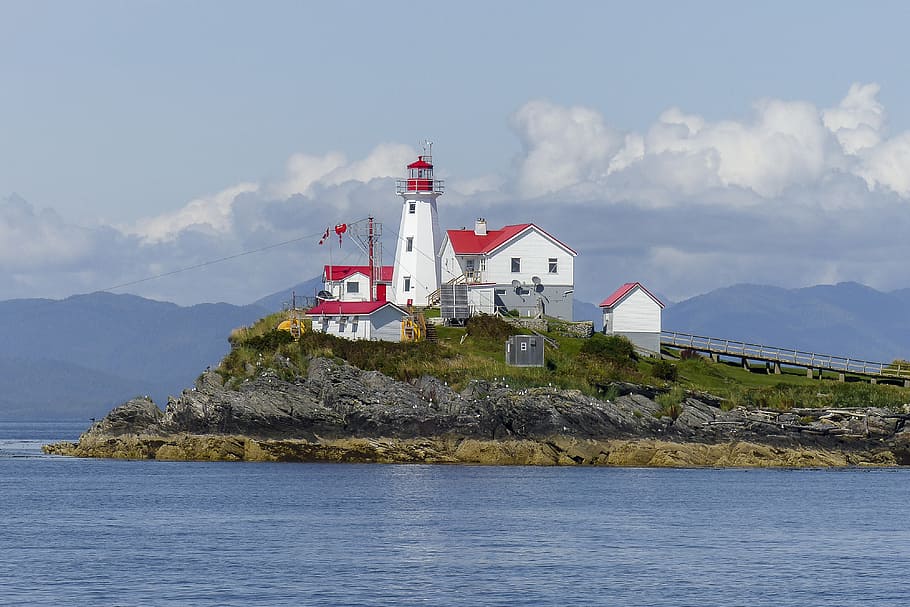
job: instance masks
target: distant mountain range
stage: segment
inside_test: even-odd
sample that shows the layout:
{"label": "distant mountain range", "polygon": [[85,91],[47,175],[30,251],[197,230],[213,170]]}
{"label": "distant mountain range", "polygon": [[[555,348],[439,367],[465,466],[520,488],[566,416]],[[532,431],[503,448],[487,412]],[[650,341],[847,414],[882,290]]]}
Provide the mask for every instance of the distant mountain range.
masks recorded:
{"label": "distant mountain range", "polygon": [[78,419],[103,416],[112,405],[140,394],[149,394],[160,403],[192,383],[201,370],[220,361],[230,348],[226,338],[234,327],[251,323],[269,311],[258,305],[202,304],[184,307],[134,296],[99,292],[60,300],[33,299],[0,301],[0,415],[0,419]]}
{"label": "distant mountain range", "polygon": [[[58,300],[37,299],[0,301],[0,420],[85,419],[102,416],[113,406],[138,394],[149,394],[163,407],[167,398],[192,385],[198,374],[207,366],[214,365],[230,350],[227,338],[232,329],[284,308],[294,290],[300,297],[313,295],[321,286],[318,277],[241,306],[219,303],[183,307],[130,295],[95,293]],[[662,318],[665,329],[887,362],[895,358],[910,358],[910,318],[904,313],[910,306],[910,289],[885,293],[854,283],[791,290],[755,285],[739,285],[714,291],[667,307]],[[596,304],[575,301],[575,318],[594,320],[599,331],[602,315]]]}
{"label": "distant mountain range", "polygon": [[897,358],[910,359],[910,289],[906,289],[885,293],[857,283],[849,282],[795,289],[743,284],[721,289],[677,303],[664,310],[662,321],[663,329],[820,353],[846,356],[878,362],[889,362]]}

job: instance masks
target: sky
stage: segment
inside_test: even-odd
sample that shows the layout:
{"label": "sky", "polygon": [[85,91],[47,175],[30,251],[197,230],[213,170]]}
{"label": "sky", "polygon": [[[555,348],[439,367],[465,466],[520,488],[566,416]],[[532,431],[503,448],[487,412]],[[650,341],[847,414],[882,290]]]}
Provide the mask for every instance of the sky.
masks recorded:
{"label": "sky", "polygon": [[[885,291],[910,287],[910,81],[906,77],[910,4],[903,2],[477,2],[437,3],[383,2],[83,1],[0,0],[0,298],[54,297],[107,289],[186,304],[213,301],[247,303],[318,275],[331,254],[317,243],[326,226],[374,216],[384,224],[386,262],[391,264],[401,205],[393,184],[430,138],[437,175],[447,181],[438,209],[443,228],[461,228],[484,216],[492,227],[532,221],[576,249],[576,298],[597,303],[624,282],[639,281],[672,302],[739,282],[794,287],[854,280]],[[362,256],[349,241],[331,252],[334,260],[358,264]]]}

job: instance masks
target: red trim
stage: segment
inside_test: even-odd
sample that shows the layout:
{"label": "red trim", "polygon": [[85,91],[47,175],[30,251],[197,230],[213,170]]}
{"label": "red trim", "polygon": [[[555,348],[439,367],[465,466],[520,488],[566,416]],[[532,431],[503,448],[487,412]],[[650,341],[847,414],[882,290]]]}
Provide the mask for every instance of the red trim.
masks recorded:
{"label": "red trim", "polygon": [[433,168],[433,164],[427,163],[422,158],[412,163],[407,166],[408,169],[417,168]]}
{"label": "red trim", "polygon": [[351,302],[325,301],[307,311],[306,314],[310,316],[317,315],[369,315],[386,306],[391,306],[406,316],[407,312],[390,302],[385,301],[363,302]]}
{"label": "red trim", "polygon": [[605,300],[598,305],[602,308],[609,307],[613,307],[621,300],[637,287],[643,291],[662,308],[665,307],[663,303],[638,282],[633,282],[624,284]]}
{"label": "red trim", "polygon": [[[353,265],[326,265],[324,268],[324,276],[327,280],[334,281],[344,280],[357,273],[363,274],[366,278],[370,276],[370,267],[365,265],[351,266]],[[393,274],[393,266],[382,266],[379,281],[391,282]],[[328,275],[331,267],[331,276]]]}
{"label": "red trim", "polygon": [[521,224],[506,226],[498,230],[488,230],[486,235],[480,237],[472,230],[448,230],[447,235],[456,255],[475,254],[488,254],[517,237],[529,229],[534,228],[569,251],[573,256],[577,254],[573,249],[533,223]]}

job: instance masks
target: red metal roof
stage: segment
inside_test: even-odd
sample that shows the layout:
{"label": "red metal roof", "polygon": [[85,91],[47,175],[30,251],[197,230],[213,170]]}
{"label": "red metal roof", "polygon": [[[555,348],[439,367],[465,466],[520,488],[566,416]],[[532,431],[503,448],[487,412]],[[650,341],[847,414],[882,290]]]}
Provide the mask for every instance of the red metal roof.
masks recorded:
{"label": "red metal roof", "polygon": [[406,312],[391,302],[383,301],[357,302],[324,301],[306,312],[307,315],[368,315],[386,306],[391,306],[398,310],[403,314],[408,314]]}
{"label": "red metal roof", "polygon": [[407,166],[408,169],[415,168],[433,168],[433,165],[425,161],[421,156],[418,160],[412,163]]}
{"label": "red metal roof", "polygon": [[636,287],[640,288],[663,309],[664,304],[656,297],[652,294],[639,282],[633,282],[624,284],[605,300],[599,304],[599,307],[613,307]]}
{"label": "red metal roof", "polygon": [[574,250],[534,224],[529,223],[506,226],[498,230],[488,230],[486,235],[480,236],[476,235],[473,229],[455,230],[448,230],[447,234],[455,253],[459,255],[470,254],[484,254],[489,253],[517,236],[529,228],[533,227],[551,239],[567,249],[574,255],[577,254]]}
{"label": "red metal roof", "polygon": [[[328,280],[335,281],[343,280],[351,276],[356,273],[360,273],[368,277],[370,273],[370,267],[366,265],[359,265],[355,266],[351,265],[326,265],[324,268],[324,276],[328,276]],[[379,281],[391,281],[393,276],[393,266],[382,266]]]}

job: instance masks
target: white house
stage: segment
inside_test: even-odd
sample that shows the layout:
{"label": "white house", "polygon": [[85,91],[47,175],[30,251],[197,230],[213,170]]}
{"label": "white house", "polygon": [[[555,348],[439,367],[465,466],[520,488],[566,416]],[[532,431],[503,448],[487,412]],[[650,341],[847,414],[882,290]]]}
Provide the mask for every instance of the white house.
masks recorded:
{"label": "white house", "polygon": [[402,321],[408,317],[408,313],[393,303],[384,301],[323,301],[305,313],[311,321],[313,331],[321,332],[352,340],[358,339],[392,341],[396,342],[401,341]]}
{"label": "white house", "polygon": [[[359,301],[363,302],[371,300],[369,275],[371,268],[367,265],[325,265],[324,270],[324,290],[331,294],[334,299],[341,301]],[[376,283],[376,299],[380,301],[386,301],[386,290],[392,279],[393,270],[392,266],[382,266],[380,274]]]}
{"label": "white house", "polygon": [[603,314],[604,334],[625,336],[639,349],[656,355],[660,352],[661,314],[664,304],[638,282],[624,284],[600,304]]}
{"label": "white house", "polygon": [[442,284],[467,284],[468,302],[472,314],[516,310],[523,316],[543,315],[573,320],[574,260],[577,252],[533,223],[510,225],[497,230],[488,230],[486,222],[483,218],[476,220],[474,229],[447,230],[439,251]]}

